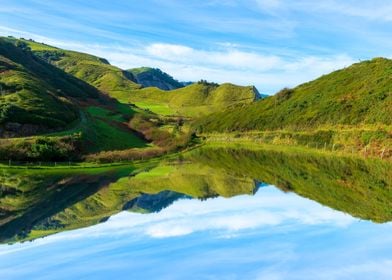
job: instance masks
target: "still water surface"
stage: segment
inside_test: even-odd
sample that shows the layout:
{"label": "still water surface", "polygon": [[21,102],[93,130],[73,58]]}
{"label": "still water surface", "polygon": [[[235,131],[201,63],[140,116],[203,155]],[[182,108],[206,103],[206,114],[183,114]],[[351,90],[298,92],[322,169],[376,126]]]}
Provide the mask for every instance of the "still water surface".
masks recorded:
{"label": "still water surface", "polygon": [[3,170],[0,209],[0,279],[251,279],[392,279],[392,201],[391,164],[380,161],[280,153],[270,151],[221,148],[204,148],[173,161],[150,164],[141,168],[125,167],[108,170],[55,172]]}

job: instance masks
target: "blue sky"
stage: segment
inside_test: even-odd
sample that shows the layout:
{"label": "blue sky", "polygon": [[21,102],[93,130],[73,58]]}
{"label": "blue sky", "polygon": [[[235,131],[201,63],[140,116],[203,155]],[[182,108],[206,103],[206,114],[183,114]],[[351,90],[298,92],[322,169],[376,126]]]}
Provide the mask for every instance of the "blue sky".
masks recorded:
{"label": "blue sky", "polygon": [[178,201],[159,213],[143,214],[124,212],[112,217],[106,222],[92,227],[61,233],[26,243],[0,246],[0,274],[3,279],[158,279],[266,279],[270,280],[291,279],[329,279],[392,279],[392,239],[391,234],[392,224],[375,224],[353,218],[348,215],[331,209],[292,193],[284,193],[270,185],[260,189],[255,196],[239,196],[228,199],[221,197],[204,201],[187,199]]}
{"label": "blue sky", "polygon": [[105,1],[91,0],[87,1],[77,0],[0,0],[0,34],[26,37],[45,42],[61,47],[87,52],[108,58],[111,63],[123,68],[142,66],[159,67],[181,80],[197,80],[202,78],[219,82],[232,82],[244,85],[255,84],[261,92],[272,93],[285,86],[293,86],[358,61],[380,56],[392,57],[392,2],[388,0],[316,0],[229,0],[185,1],[164,0],[124,1],[117,0]]}

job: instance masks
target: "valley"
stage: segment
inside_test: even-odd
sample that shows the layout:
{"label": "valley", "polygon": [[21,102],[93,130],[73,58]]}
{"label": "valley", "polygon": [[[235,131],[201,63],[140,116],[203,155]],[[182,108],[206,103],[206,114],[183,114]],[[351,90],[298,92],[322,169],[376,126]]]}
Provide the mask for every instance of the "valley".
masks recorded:
{"label": "valley", "polygon": [[145,67],[123,70],[111,65],[106,59],[83,53],[61,49],[31,40],[2,37],[0,41],[0,56],[1,64],[0,83],[2,93],[0,99],[1,120],[0,159],[5,162],[17,164],[51,162],[93,162],[101,164],[142,160],[178,153],[193,146],[211,142],[218,143],[233,142],[275,146],[284,148],[295,147],[349,155],[388,159],[392,158],[392,83],[391,79],[392,63],[389,59],[378,58],[353,65],[292,89],[285,88],[272,96],[266,97],[260,94],[254,86],[238,86],[230,83],[218,84],[204,80],[192,83],[182,83],[158,69]]}

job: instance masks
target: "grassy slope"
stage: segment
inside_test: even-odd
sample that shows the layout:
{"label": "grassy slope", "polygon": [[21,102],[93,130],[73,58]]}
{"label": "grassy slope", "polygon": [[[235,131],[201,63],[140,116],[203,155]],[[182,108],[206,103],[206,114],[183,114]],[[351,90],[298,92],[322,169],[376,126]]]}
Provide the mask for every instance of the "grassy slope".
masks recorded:
{"label": "grassy slope", "polygon": [[14,42],[0,37],[0,83],[2,90],[2,96],[0,97],[1,115],[0,123],[13,122],[17,122],[23,124],[32,124],[52,128],[64,127],[68,123],[78,118],[78,113],[74,100],[78,99],[82,100],[88,97],[97,97],[97,91],[93,88],[82,82],[77,85],[75,78],[66,74],[54,67],[43,62],[35,57],[29,52],[20,47],[15,46]]}
{"label": "grassy slope", "polygon": [[36,55],[39,56],[52,63],[66,72],[84,81],[115,98],[129,92],[130,90],[140,88],[140,85],[136,84],[132,74],[109,64],[106,60],[92,55],[78,52],[59,49],[40,43],[24,40]]}
{"label": "grassy slope", "polygon": [[[135,103],[142,108],[148,109],[158,114],[171,115],[195,116],[204,115],[214,111],[219,111],[236,105],[252,103],[256,98],[256,94],[253,87],[242,87],[229,84],[224,84],[218,87],[215,85],[204,83],[200,83],[170,91],[165,91],[154,88],[146,88],[139,90],[141,86],[135,83],[135,78],[133,72],[137,75],[141,75],[153,71],[155,76],[165,82],[173,84],[174,79],[157,69],[141,68],[125,71],[111,65],[104,59],[87,54],[55,48],[44,44],[26,40],[20,40],[29,46],[36,55],[40,57],[62,69],[66,72],[96,87],[122,103]],[[175,87],[181,86],[176,84]]]}
{"label": "grassy slope", "polygon": [[285,129],[291,130],[302,129],[312,129],[324,126],[333,126],[339,124],[345,125],[374,124],[392,125],[392,60],[378,58],[370,61],[355,64],[349,67],[324,76],[314,81],[303,84],[291,91],[282,91],[274,96],[259,101],[253,104],[231,111],[221,112],[205,117],[196,124],[199,131],[207,132],[218,131],[216,132]]}
{"label": "grassy slope", "polygon": [[45,136],[54,137],[62,137],[68,135],[81,133],[84,144],[84,151],[88,153],[94,153],[102,151],[121,150],[132,148],[140,148],[147,147],[147,143],[131,131],[127,125],[127,121],[134,113],[134,111],[128,107],[124,107],[120,104],[114,104],[115,107],[95,106],[88,106],[83,108],[83,112],[81,120],[77,123],[70,126],[70,129],[59,132],[48,134]]}
{"label": "grassy slope", "polygon": [[[0,42],[1,52],[0,62],[2,70],[0,84],[6,93],[1,102],[5,121],[9,122],[30,123],[63,129],[62,131],[45,135],[57,142],[67,136],[81,133],[83,141],[83,152],[95,152],[111,150],[119,150],[138,147],[145,147],[146,143],[132,131],[128,128],[127,123],[134,113],[130,107],[120,103],[114,99],[107,98],[92,85],[98,85],[103,90],[108,88],[114,93],[138,86],[134,83],[127,79],[120,69],[110,66],[102,59],[90,55],[66,51],[31,41],[2,38]],[[12,150],[22,147],[33,147],[35,140],[21,138],[2,141],[1,157],[12,158]],[[61,63],[71,75],[46,62],[56,64]],[[78,74],[89,72],[92,68],[96,69],[86,76]],[[33,50],[33,54],[27,50],[25,44]],[[15,47],[15,45],[21,45],[25,50]],[[78,76],[84,78],[86,82],[76,78]],[[108,86],[112,82],[114,86]],[[72,72],[77,69],[77,73]],[[11,112],[6,114],[7,110]]]}
{"label": "grassy slope", "polygon": [[91,148],[87,148],[88,152],[93,152],[115,150],[121,150],[131,148],[141,148],[147,146],[146,142],[132,132],[126,124],[129,117],[134,112],[131,112],[127,115],[117,113],[101,107],[92,106],[87,108],[87,111],[93,120],[90,124],[93,127],[86,127],[87,131],[92,128],[95,132],[89,134],[88,142],[92,144]]}
{"label": "grassy slope", "polygon": [[125,102],[132,102],[141,107],[160,113],[193,117],[199,116],[245,104],[252,103],[256,98],[256,94],[252,86],[244,87],[226,83],[218,86],[213,84],[200,83],[196,83],[185,87],[170,91],[165,91],[155,88],[145,88],[137,91],[133,91],[131,95],[120,97]]}
{"label": "grassy slope", "polygon": [[[80,123],[77,127],[71,128],[70,131],[77,132],[84,132],[84,138],[89,145],[85,145],[88,152],[96,152],[114,150],[122,150],[130,148],[139,148],[147,146],[145,141],[128,128],[127,123],[133,116],[136,110],[143,115],[147,113],[142,110],[138,110],[126,103],[128,98],[132,91],[136,91],[140,86],[134,83],[132,74],[110,65],[103,59],[91,55],[58,49],[53,47],[38,43],[24,40],[36,55],[57,66],[67,72],[85,81],[110,95],[117,102],[117,106],[107,106],[111,108],[100,108],[93,104],[89,107],[85,113],[86,117],[84,122]],[[110,116],[116,116],[114,119]]]}

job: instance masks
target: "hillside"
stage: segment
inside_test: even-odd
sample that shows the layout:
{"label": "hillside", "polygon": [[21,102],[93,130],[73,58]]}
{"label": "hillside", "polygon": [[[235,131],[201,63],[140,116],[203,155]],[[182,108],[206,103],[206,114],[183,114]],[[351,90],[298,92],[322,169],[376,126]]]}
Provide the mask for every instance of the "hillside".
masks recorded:
{"label": "hillside", "polygon": [[0,38],[0,160],[10,160],[35,161],[39,160],[50,161],[78,160],[84,154],[104,151],[146,147],[146,141],[138,134],[128,127],[127,123],[135,112],[129,107],[103,94],[98,89],[52,65],[34,54],[25,42],[11,38]]}
{"label": "hillside", "polygon": [[380,58],[358,63],[292,89],[284,89],[273,96],[265,97],[253,86],[239,86],[228,83],[221,84],[211,83],[204,80],[172,90],[165,90],[135,83],[142,77],[146,81],[158,81],[172,84],[175,80],[158,69],[140,68],[125,71],[109,64],[107,60],[92,55],[60,49],[30,40],[10,38],[0,38],[0,150],[0,160],[44,161],[85,160],[97,162],[111,162],[117,160],[132,160],[155,156],[183,149],[193,143],[195,132],[207,136],[209,141],[226,141],[230,139],[248,140],[281,145],[297,145],[350,152],[362,152],[366,155],[390,158],[392,154],[390,147],[392,142],[392,60]]}
{"label": "hillside", "polygon": [[218,111],[222,111],[228,108],[232,108],[241,105],[251,103],[258,99],[258,93],[255,87],[251,86],[245,87],[235,85],[227,83],[219,85],[202,81],[182,88],[170,91],[164,91],[157,88],[146,88],[131,92],[133,93],[121,100],[134,103],[139,107],[148,109],[159,114],[174,115],[181,115],[191,117],[197,117]]}
{"label": "hillside", "polygon": [[131,73],[114,66],[110,65],[106,59],[101,58],[88,54],[56,48],[45,44],[27,40],[18,40],[25,43],[26,43],[35,55],[56,66],[68,73],[84,81],[97,88],[101,91],[115,98],[133,89],[140,88],[140,85],[137,84],[135,78]]}
{"label": "hillside", "polygon": [[128,72],[132,73],[135,78],[137,83],[142,85],[144,87],[156,87],[162,90],[171,90],[180,88],[185,86],[183,84],[173,78],[173,77],[157,68],[143,67],[135,68],[127,70]]}
{"label": "hillside", "polygon": [[79,161],[89,154],[97,154],[110,151],[129,151],[121,153],[122,156],[141,158],[160,154],[176,148],[180,145],[185,145],[190,133],[182,130],[183,123],[175,119],[161,119],[157,116],[139,108],[121,103],[115,95],[127,95],[140,86],[131,81],[132,74],[112,66],[104,59],[86,54],[63,50],[29,40],[19,40],[12,38],[1,38],[1,87],[0,160],[25,161]]}
{"label": "hillside", "polygon": [[78,101],[82,101],[88,98],[98,98],[99,94],[96,89],[81,81],[36,58],[23,44],[15,44],[15,42],[4,38],[0,38],[0,88],[1,92],[0,101],[0,114],[1,136],[6,137],[18,135],[27,135],[34,134],[41,131],[54,130],[61,128],[78,119],[79,115],[76,104]]}
{"label": "hillside", "polygon": [[[252,87],[243,87],[230,84],[219,85],[203,81],[189,85],[185,87],[169,75],[158,69],[143,67],[126,71],[111,65],[106,59],[83,53],[56,48],[48,45],[30,40],[12,40],[26,44],[36,56],[50,63],[81,80],[93,86],[124,104],[134,103],[141,108],[146,109],[158,114],[196,117],[236,106],[253,102],[261,97],[256,88]],[[159,89],[158,87],[166,89],[175,89],[171,90]]]}
{"label": "hillside", "polygon": [[281,129],[292,130],[312,129],[340,125],[356,126],[361,125],[392,125],[392,60],[377,58],[372,60],[358,63],[346,68],[321,77],[316,80],[301,85],[293,89],[285,89],[272,96],[246,106],[213,114],[202,119],[195,125],[200,132],[218,132],[264,130],[277,130]]}

